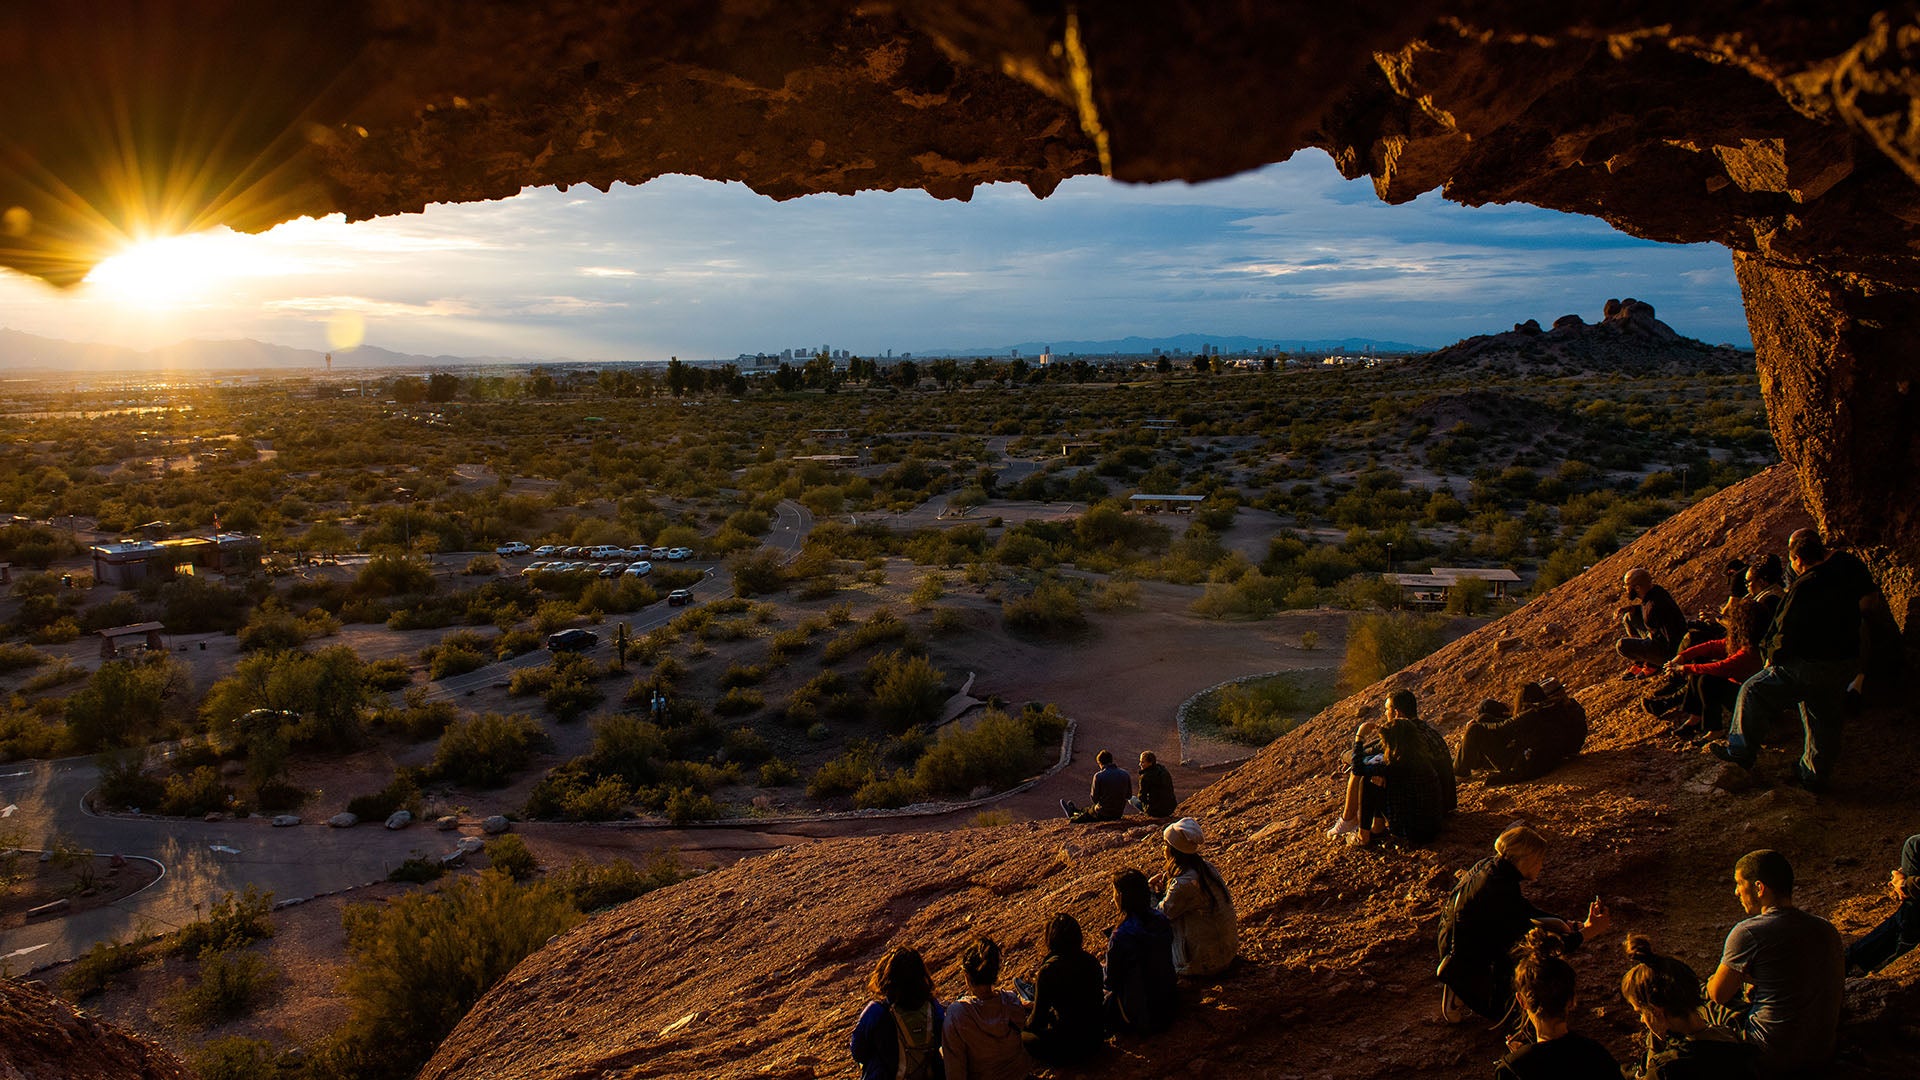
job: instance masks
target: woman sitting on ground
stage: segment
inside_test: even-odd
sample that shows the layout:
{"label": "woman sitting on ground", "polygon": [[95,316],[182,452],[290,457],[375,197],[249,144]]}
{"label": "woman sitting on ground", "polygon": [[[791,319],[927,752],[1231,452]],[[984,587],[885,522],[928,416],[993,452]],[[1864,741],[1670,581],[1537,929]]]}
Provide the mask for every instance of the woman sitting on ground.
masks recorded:
{"label": "woman sitting on ground", "polygon": [[1043,1064],[1061,1066],[1078,1064],[1092,1057],[1104,1042],[1102,1011],[1102,971],[1100,963],[1084,949],[1082,929],[1072,915],[1063,912],[1054,915],[1044,928],[1045,957],[1036,973],[1030,1022],[1022,1037],[1030,1056]]}
{"label": "woman sitting on ground", "polygon": [[939,1052],[945,1071],[945,1080],[1026,1080],[1033,1064],[1024,1047],[1023,1033],[1028,1017],[1028,1007],[1014,992],[995,989],[1001,966],[1001,950],[991,938],[977,937],[962,955],[962,967],[969,991],[947,1008]]}
{"label": "woman sitting on ground", "polygon": [[1218,870],[1198,854],[1203,837],[1201,823],[1190,817],[1178,820],[1162,831],[1167,861],[1166,869],[1149,883],[1157,890],[1164,890],[1156,905],[1174,927],[1174,965],[1179,975],[1203,979],[1225,970],[1237,955],[1237,917],[1228,889]]}
{"label": "woman sitting on ground", "polygon": [[1116,906],[1125,917],[1109,938],[1104,976],[1106,1028],[1112,1032],[1156,1033],[1171,1024],[1176,1007],[1176,975],[1173,958],[1174,933],[1170,923],[1155,907],[1148,877],[1135,868],[1115,872],[1113,883]]}
{"label": "woman sitting on ground", "polygon": [[1889,895],[1900,904],[1890,915],[1864,937],[1846,948],[1845,958],[1849,973],[1871,974],[1880,970],[1920,944],[1920,834],[1905,839],[1898,864],[1891,873]]}
{"label": "woman sitting on ground", "polygon": [[1570,1031],[1568,1018],[1578,999],[1574,969],[1561,957],[1566,945],[1560,935],[1535,927],[1517,952],[1518,961],[1512,974],[1516,997],[1534,1036],[1532,1043],[1519,1036],[1509,1040],[1509,1053],[1495,1066],[1495,1080],[1621,1080],[1620,1066],[1600,1042]]}
{"label": "woman sitting on ground", "polygon": [[933,986],[921,956],[912,948],[896,947],[886,952],[874,969],[868,986],[872,998],[859,1017],[851,1039],[851,1055],[862,1067],[862,1080],[940,1080],[940,1042],[945,1010],[933,996]]}
{"label": "woman sitting on ground", "polygon": [[1673,734],[1686,737],[1704,736],[1724,729],[1723,715],[1730,714],[1742,683],[1761,669],[1760,640],[1766,630],[1768,616],[1760,604],[1746,599],[1729,599],[1721,611],[1728,633],[1724,638],[1691,646],[1668,663],[1665,671],[1687,679],[1681,693],[1648,697],[1642,705],[1653,716],[1661,716],[1678,707],[1688,714],[1688,720],[1674,729]]}
{"label": "woman sitting on ground", "polygon": [[1416,724],[1395,708],[1399,693],[1389,698],[1385,726],[1367,720],[1358,726],[1352,751],[1346,801],[1341,817],[1329,831],[1329,836],[1342,837],[1351,845],[1365,845],[1384,822],[1395,837],[1409,844],[1425,844],[1438,835],[1444,815],[1444,797],[1439,779]]}
{"label": "woman sitting on ground", "polygon": [[1752,1046],[1724,1027],[1711,1025],[1705,1017],[1701,980],[1691,967],[1677,958],[1655,953],[1647,936],[1631,934],[1626,941],[1626,953],[1634,965],[1622,977],[1621,992],[1648,1031],[1648,1050],[1642,1080],[1756,1080],[1758,1058]]}

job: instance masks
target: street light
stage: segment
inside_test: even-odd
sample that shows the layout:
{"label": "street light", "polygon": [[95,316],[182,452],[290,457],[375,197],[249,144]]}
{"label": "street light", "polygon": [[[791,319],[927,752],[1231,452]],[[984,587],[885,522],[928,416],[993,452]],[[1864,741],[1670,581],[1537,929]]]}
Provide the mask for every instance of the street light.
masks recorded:
{"label": "street light", "polygon": [[1390,542],[1385,544],[1387,560],[1387,571],[1389,574],[1393,573],[1393,549],[1394,545]]}

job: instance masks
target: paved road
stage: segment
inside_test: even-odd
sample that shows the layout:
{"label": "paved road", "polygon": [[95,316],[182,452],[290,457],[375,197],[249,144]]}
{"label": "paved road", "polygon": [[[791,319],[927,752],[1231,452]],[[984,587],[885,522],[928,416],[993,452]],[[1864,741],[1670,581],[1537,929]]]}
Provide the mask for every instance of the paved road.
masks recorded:
{"label": "paved road", "polygon": [[[412,854],[437,855],[452,850],[456,836],[417,826],[392,833],[373,823],[342,831],[318,823],[275,829],[265,819],[207,822],[94,815],[83,806],[83,796],[97,784],[98,772],[91,757],[0,766],[0,807],[15,806],[7,824],[22,826],[29,847],[58,835],[100,853],[151,857],[163,865],[166,873],[147,889],[103,907],[0,932],[0,970],[23,971],[47,961],[76,956],[92,943],[140,932],[169,930],[195,918],[195,908],[252,883],[282,899],[309,897],[382,878]],[[783,501],[767,543],[792,559],[799,554],[814,517],[800,505]],[[509,676],[512,669],[547,662],[544,651],[429,686],[431,695],[446,698]],[[704,847],[750,850],[792,843],[743,829],[699,837]],[[708,598],[729,594],[731,583],[723,568],[715,568],[693,589]],[[677,611],[660,604],[632,620],[633,629],[640,633],[667,620]]]}

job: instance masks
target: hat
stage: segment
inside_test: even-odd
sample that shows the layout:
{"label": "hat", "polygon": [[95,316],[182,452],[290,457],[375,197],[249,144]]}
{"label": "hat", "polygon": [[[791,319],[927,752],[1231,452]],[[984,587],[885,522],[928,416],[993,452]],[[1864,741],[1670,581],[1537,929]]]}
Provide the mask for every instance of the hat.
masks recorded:
{"label": "hat", "polygon": [[1920,878],[1920,835],[1915,835],[1906,840],[1902,849],[1899,864],[1903,874],[1909,877]]}
{"label": "hat", "polygon": [[1518,699],[1522,707],[1544,703],[1548,699],[1549,695],[1545,687],[1537,682],[1529,682],[1522,686],[1519,692]]}
{"label": "hat", "polygon": [[1163,838],[1167,846],[1177,851],[1188,854],[1197,854],[1199,846],[1203,839],[1203,830],[1201,824],[1193,817],[1185,817],[1167,826],[1163,832]]}

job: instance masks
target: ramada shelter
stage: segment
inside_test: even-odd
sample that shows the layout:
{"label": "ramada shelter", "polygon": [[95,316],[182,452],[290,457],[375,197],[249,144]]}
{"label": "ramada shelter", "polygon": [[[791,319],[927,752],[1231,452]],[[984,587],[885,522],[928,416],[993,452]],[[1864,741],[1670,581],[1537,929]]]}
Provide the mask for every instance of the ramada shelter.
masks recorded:
{"label": "ramada shelter", "polygon": [[1441,607],[1445,605],[1448,591],[1461,580],[1478,579],[1488,583],[1490,595],[1495,599],[1506,599],[1508,585],[1518,584],[1521,580],[1517,572],[1504,568],[1452,568],[1436,567],[1426,574],[1406,573],[1395,573],[1383,575],[1401,588],[1404,602],[1411,607]]}

